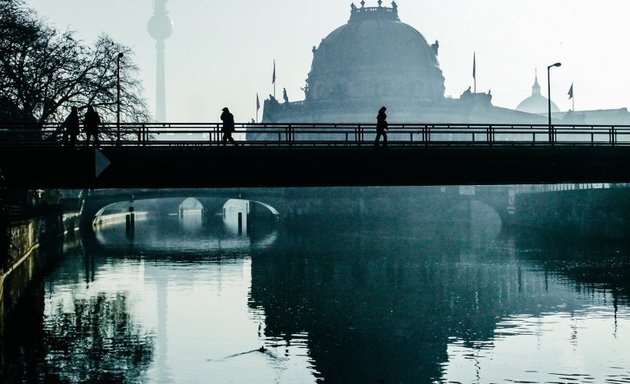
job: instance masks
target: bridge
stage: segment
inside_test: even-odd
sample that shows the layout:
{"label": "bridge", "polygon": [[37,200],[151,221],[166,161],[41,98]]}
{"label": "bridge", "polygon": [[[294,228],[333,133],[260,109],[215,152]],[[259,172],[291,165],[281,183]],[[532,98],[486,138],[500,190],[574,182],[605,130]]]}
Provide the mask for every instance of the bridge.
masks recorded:
{"label": "bridge", "polygon": [[390,124],[387,148],[373,148],[374,128],[373,124],[237,124],[235,135],[239,146],[222,146],[220,124],[137,123],[133,124],[104,124],[100,148],[87,146],[80,139],[76,147],[70,148],[61,141],[55,125],[0,127],[0,168],[8,188],[213,188],[238,187],[376,186],[487,185],[560,183],[617,183],[630,181],[630,126],[590,125],[404,124]]}
{"label": "bridge", "polygon": [[[99,224],[103,215],[128,213],[127,207],[146,208],[146,203],[159,198],[161,212],[177,212],[181,203],[188,198],[193,198],[199,202],[205,215],[213,216],[222,211],[225,218],[225,203],[232,199],[241,200],[233,208],[242,212],[245,223],[253,222],[265,224],[279,222],[312,227],[323,222],[327,228],[338,224],[329,222],[331,217],[349,223],[373,223],[380,226],[387,221],[393,225],[402,222],[408,223],[417,220],[440,221],[449,220],[462,224],[470,220],[470,203],[472,199],[489,207],[507,224],[510,219],[510,193],[505,187],[473,187],[473,193],[462,193],[461,187],[330,187],[326,188],[312,187],[288,188],[188,188],[106,189],[83,190],[81,198],[82,202],[80,224],[85,229]],[[149,210],[156,210],[151,204]]]}

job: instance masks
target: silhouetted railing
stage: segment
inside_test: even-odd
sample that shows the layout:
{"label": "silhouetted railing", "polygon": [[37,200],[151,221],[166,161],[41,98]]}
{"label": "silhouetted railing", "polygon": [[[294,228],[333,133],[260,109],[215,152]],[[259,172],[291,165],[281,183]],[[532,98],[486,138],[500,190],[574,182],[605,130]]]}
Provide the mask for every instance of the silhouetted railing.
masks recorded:
{"label": "silhouetted railing", "polygon": [[[552,145],[607,146],[630,146],[630,125],[554,125],[551,130],[548,125],[498,124],[390,124],[387,134],[389,146],[484,146],[513,145],[548,146]],[[371,146],[375,137],[375,124],[330,124],[320,123],[270,124],[238,123],[233,136],[241,146],[321,147],[336,146]],[[122,124],[105,124],[100,128],[100,146],[218,146],[222,144],[221,123],[126,123]],[[64,146],[63,135],[58,124],[30,125],[5,125],[0,125],[0,146]],[[86,137],[81,133],[77,145],[82,145]]]}

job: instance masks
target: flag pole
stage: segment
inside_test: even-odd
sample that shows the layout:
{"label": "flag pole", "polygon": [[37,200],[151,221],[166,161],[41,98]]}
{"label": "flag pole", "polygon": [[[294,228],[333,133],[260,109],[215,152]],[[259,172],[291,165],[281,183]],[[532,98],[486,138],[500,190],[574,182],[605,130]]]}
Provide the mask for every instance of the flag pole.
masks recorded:
{"label": "flag pole", "polygon": [[273,62],[273,74],[272,79],[273,85],[274,87],[273,92],[274,100],[276,97],[276,70],[275,59]]}
{"label": "flag pole", "polygon": [[473,70],[474,88],[474,93],[476,93],[476,58],[476,54],[474,51],[473,58]]}

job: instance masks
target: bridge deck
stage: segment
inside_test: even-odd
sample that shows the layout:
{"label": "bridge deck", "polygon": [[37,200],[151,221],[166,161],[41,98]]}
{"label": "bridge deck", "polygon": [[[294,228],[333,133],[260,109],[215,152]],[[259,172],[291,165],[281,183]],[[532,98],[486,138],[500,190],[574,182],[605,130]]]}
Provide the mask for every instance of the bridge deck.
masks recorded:
{"label": "bridge deck", "polygon": [[3,149],[0,154],[0,165],[8,187],[19,188],[155,188],[178,187],[263,187],[340,186],[529,184],[543,183],[630,182],[630,147],[578,146],[531,147],[519,145],[484,147],[450,145],[441,147],[432,146],[426,147],[392,146],[384,150],[367,147],[286,148],[270,147],[265,148],[244,146],[219,148],[164,147],[104,147],[100,150],[84,147],[72,149],[55,147]]}
{"label": "bridge deck", "polygon": [[[220,146],[220,125],[178,126],[170,125],[128,124],[121,127],[105,125],[100,150],[80,143],[73,149],[61,143],[53,125],[31,129],[0,128],[0,168],[9,188],[98,188],[245,187],[354,186],[504,184],[630,182],[630,126],[552,126],[542,126],[434,124],[391,125],[388,149],[373,148],[374,127],[358,124],[308,124],[240,125],[235,135],[259,135],[257,140],[240,141],[238,147]],[[175,132],[191,139],[180,140],[165,139],[166,135]]]}

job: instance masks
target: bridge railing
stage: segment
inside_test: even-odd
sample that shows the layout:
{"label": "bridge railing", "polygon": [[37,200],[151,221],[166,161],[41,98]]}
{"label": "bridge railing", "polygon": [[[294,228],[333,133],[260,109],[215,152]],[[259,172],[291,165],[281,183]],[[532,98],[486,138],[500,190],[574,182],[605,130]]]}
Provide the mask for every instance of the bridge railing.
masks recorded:
{"label": "bridge railing", "polygon": [[[407,123],[403,124],[390,124],[387,134],[389,144],[395,146],[428,146],[523,145],[558,145],[615,146],[630,145],[630,125],[572,125],[516,124],[460,124]],[[244,146],[372,146],[376,133],[374,124],[280,123],[238,123],[232,136]],[[121,124],[105,123],[100,129],[100,142],[102,146],[217,146],[222,144],[221,123],[127,123]],[[63,146],[63,134],[59,124],[1,124],[0,129],[0,146]],[[80,133],[78,145],[85,140],[85,135]]]}

